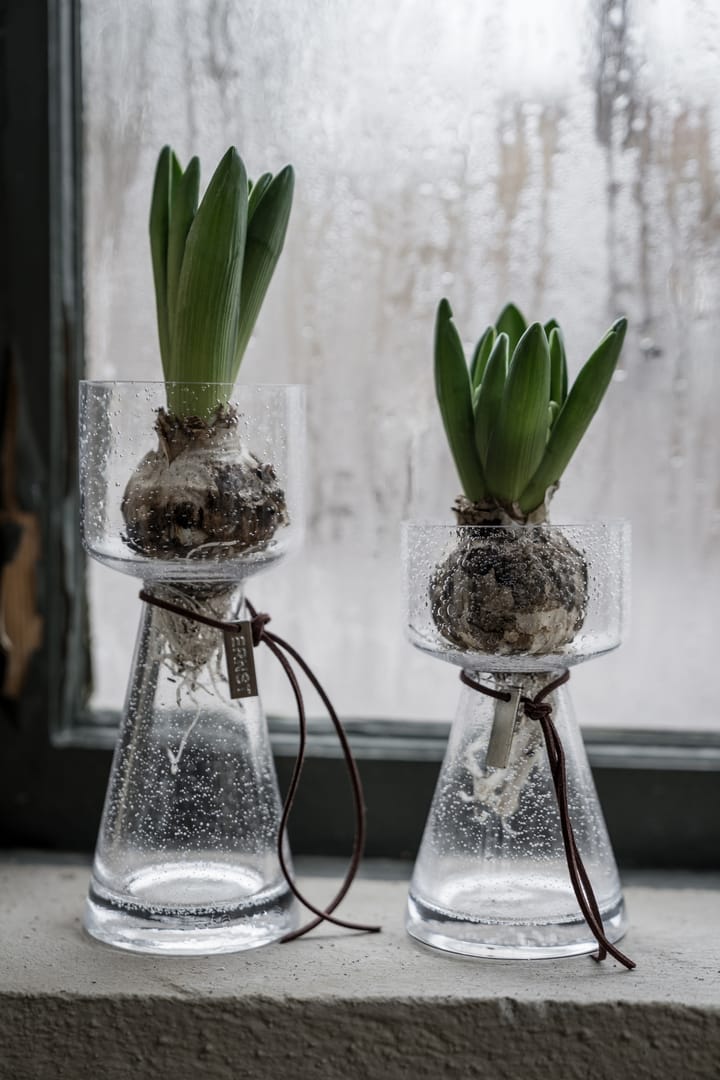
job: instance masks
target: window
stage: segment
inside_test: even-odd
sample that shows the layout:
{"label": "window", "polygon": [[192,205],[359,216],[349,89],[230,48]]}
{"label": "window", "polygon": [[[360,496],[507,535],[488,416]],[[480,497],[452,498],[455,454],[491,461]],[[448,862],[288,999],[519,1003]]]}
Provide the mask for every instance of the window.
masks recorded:
{"label": "window", "polygon": [[[452,672],[415,653],[402,639],[397,530],[401,517],[445,514],[457,487],[438,421],[430,375],[431,328],[436,300],[446,291],[470,339],[510,295],[532,314],[554,315],[564,324],[576,367],[616,312],[627,311],[632,329],[621,374],[557,500],[556,519],[594,514],[631,516],[635,530],[634,635],[618,654],[576,673],[575,700],[590,725],[668,730],[594,737],[607,818],[640,822],[624,855],[662,862],[675,837],[695,866],[713,858],[709,806],[720,753],[709,676],[718,597],[718,367],[711,362],[718,321],[717,145],[712,46],[715,16],[708,2],[680,12],[673,3],[495,4],[329,5],[281,0],[242,5],[186,0],[176,5],[50,0],[33,11],[6,10],[3,75],[12,107],[4,134],[5,229],[14,273],[3,282],[4,340],[19,349],[28,428],[39,449],[44,551],[40,584],[46,635],[19,704],[7,703],[3,734],[4,834],[14,842],[92,844],[108,755],[72,746],[107,741],[128,670],[138,603],[122,578],[90,567],[89,632],[95,664],[93,697],[85,710],[83,566],[76,539],[73,476],[74,387],[81,368],[96,377],[159,377],[145,223],[150,179],[158,146],[171,140],[183,156],[199,150],[206,170],[230,142],[238,143],[252,171],[293,160],[300,179],[290,238],[243,372],[247,380],[293,379],[311,384],[312,498],[309,538],[300,558],[257,582],[256,596],[325,677],[342,714],[355,719],[371,810],[380,822],[386,794],[402,782],[409,809],[382,853],[409,850],[422,819],[457,686]],[[338,778],[319,750],[310,767],[327,790]],[[79,255],[83,255],[88,347],[83,351]],[[681,804],[697,828],[688,841],[674,807]],[[311,848],[322,821],[310,810],[305,831]],[[99,595],[114,608],[113,621],[95,618]],[[278,689],[265,694],[268,711],[283,708]],[[637,813],[650,800],[655,835]],[[51,748],[47,724],[62,734],[63,749]]]}
{"label": "window", "polygon": [[[293,161],[299,180],[288,245],[241,376],[248,381],[301,381],[310,384],[309,532],[301,558],[253,584],[253,593],[327,676],[344,716],[448,719],[456,676],[417,654],[403,641],[398,532],[403,517],[446,516],[457,487],[434,399],[430,358],[434,312],[440,295],[451,297],[460,327],[473,341],[509,297],[534,317],[558,317],[566,332],[575,372],[614,317],[626,312],[631,324],[620,373],[553,505],[554,521],[612,515],[632,518],[635,545],[633,633],[619,654],[576,672],[574,684],[584,723],[597,726],[718,728],[708,682],[720,596],[719,449],[713,418],[720,395],[720,373],[711,346],[720,321],[718,228],[713,216],[720,171],[712,5],[661,3],[455,3],[422,0],[406,5],[266,1],[148,5],[140,0],[84,0],[83,13],[85,233],[88,372],[95,377],[160,377],[146,222],[157,148],[169,140],[185,160],[198,151],[207,173],[231,141],[240,146],[252,174]],[[116,708],[122,699],[138,604],[122,577],[92,566],[90,594],[96,604],[111,601],[118,618],[93,622],[96,704]],[[269,672],[264,680],[271,712],[285,701]]]}

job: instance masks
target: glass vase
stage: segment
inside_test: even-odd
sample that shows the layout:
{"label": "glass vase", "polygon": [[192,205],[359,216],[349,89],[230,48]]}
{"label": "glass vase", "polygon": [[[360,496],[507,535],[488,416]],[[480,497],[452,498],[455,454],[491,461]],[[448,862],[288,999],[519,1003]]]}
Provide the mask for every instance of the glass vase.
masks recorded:
{"label": "glass vase", "polygon": [[418,648],[461,668],[464,685],[411,880],[406,927],[411,936],[428,945],[469,956],[516,958],[560,957],[594,951],[598,944],[582,912],[570,873],[553,773],[543,728],[532,705],[539,694],[550,712],[564,752],[567,806],[577,849],[590,881],[607,941],[619,941],[626,929],[626,915],[618,872],[567,684],[542,693],[575,665],[618,647],[625,622],[629,558],[629,529],[625,522],[572,526],[459,526],[406,524],[403,539],[410,641]]}
{"label": "glass vase", "polygon": [[[252,642],[245,638],[238,698],[238,670],[231,681],[223,629],[146,602],[142,611],[129,686],[109,781],[83,920],[86,931],[103,942],[130,950],[185,955],[237,951],[277,940],[298,926],[298,910],[281,869],[278,847],[281,805],[264,713],[252,676]],[[186,385],[174,388],[172,401],[183,404],[180,421],[166,406],[168,389],[164,383],[84,383],[80,392],[80,455],[81,531],[86,551],[105,565],[131,576],[148,598],[224,623],[247,619],[244,591],[247,578],[273,565],[299,544],[303,530],[304,395],[302,387]]]}

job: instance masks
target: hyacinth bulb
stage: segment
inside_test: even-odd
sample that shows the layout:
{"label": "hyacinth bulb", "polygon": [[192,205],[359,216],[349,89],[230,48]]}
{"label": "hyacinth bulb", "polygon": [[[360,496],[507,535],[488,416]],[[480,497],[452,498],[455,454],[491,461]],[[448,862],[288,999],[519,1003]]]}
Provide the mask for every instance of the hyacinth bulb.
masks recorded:
{"label": "hyacinth bulb", "polygon": [[498,527],[464,538],[435,569],[429,584],[432,617],[439,631],[450,642],[465,651],[503,656],[516,654],[539,655],[553,653],[572,641],[583,625],[588,601],[588,573],[584,556],[562,535],[542,528]]}
{"label": "hyacinth bulb", "polygon": [[122,503],[122,512],[127,528],[127,543],[145,555],[162,558],[170,554],[200,558],[257,550],[270,541],[279,527],[288,523],[285,496],[271,464],[261,462],[242,442],[236,411],[230,407],[220,407],[209,423],[196,418],[181,420],[160,410],[156,427],[159,439],[158,446],[143,457],[128,481]]}

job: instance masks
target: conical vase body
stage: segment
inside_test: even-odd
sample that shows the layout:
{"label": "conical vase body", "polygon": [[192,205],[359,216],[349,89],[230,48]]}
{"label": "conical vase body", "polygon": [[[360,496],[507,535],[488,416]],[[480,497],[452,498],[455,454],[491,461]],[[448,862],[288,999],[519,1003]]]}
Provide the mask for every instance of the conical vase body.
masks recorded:
{"label": "conical vase body", "polygon": [[[84,922],[87,930],[102,941],[133,950],[182,954],[224,952],[255,947],[277,939],[296,925],[296,909],[279,864],[277,847],[281,808],[268,734],[259,696],[231,700],[226,672],[222,633],[147,604],[142,616],[121,731],[116,748],[96,850]],[[197,587],[173,590],[173,598],[197,603],[199,594],[204,612],[221,610],[225,618],[242,610],[241,592],[214,588],[204,593]]]}
{"label": "conical vase body", "polygon": [[[598,945],[582,915],[571,883],[563,842],[559,810],[541,726],[519,710],[504,764],[488,765],[488,750],[495,723],[506,724],[507,714],[499,718],[497,700],[464,686],[415,867],[409,893],[407,931],[425,944],[468,955],[525,958],[564,956],[593,951]],[[595,893],[606,934],[614,942],[625,932],[625,914],[618,872],[568,691],[563,685],[547,699],[565,752],[569,811],[577,845]],[[552,674],[483,675],[473,672],[472,679],[504,693],[511,685],[530,699],[552,680]],[[490,760],[498,761],[497,743]]]}

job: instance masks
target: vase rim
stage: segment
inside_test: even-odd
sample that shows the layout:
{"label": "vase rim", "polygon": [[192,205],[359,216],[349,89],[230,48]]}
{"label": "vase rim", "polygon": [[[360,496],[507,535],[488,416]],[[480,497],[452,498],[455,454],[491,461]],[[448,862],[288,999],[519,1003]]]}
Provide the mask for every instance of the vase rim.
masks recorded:
{"label": "vase rim", "polygon": [[571,528],[575,529],[620,528],[626,528],[630,526],[630,519],[619,517],[574,520],[557,522],[497,524],[459,524],[440,519],[406,519],[401,522],[402,529],[406,531],[415,530],[428,530],[461,532],[465,531],[470,532],[478,531],[503,530],[513,527],[530,530],[539,529],[554,530]]}
{"label": "vase rim", "polygon": [[176,380],[168,381],[160,379],[147,380],[79,379],[79,385],[98,387],[133,386],[163,387],[170,386],[217,386],[230,387],[239,391],[244,389],[251,390],[263,389],[274,390],[304,390],[307,384],[287,382],[272,382],[250,383],[204,380]]}

